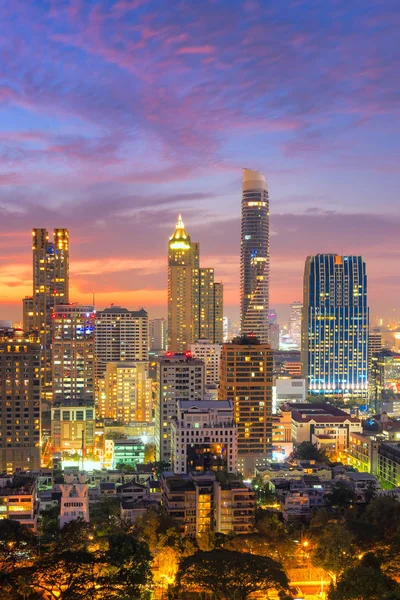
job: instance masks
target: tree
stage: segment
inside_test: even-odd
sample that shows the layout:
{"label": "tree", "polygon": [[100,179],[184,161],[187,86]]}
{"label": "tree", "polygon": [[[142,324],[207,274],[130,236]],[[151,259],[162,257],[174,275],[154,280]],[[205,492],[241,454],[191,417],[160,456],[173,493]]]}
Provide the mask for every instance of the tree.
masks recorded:
{"label": "tree", "polygon": [[381,600],[385,597],[389,597],[394,594],[399,594],[400,586],[392,579],[382,572],[379,560],[372,554],[366,554],[359,564],[345,571],[339,580],[335,588],[330,591],[329,596],[329,600]]}
{"label": "tree", "polygon": [[4,519],[0,521],[0,580],[1,598],[5,598],[9,599],[19,597],[18,592],[23,582],[21,578],[21,570],[32,564],[36,557],[37,551],[36,537],[28,528],[13,520]]}
{"label": "tree", "polygon": [[213,550],[208,552],[199,552],[182,560],[180,564],[177,576],[177,589],[189,589],[198,588],[211,591],[221,600],[246,600],[254,591],[267,591],[275,588],[281,591],[288,589],[288,579],[280,564],[271,558],[233,551],[223,550]]}
{"label": "tree", "polygon": [[346,482],[338,480],[331,489],[330,493],[325,496],[329,504],[336,510],[340,512],[347,509],[355,503],[356,499],[356,495],[354,491]]}
{"label": "tree", "polygon": [[146,542],[149,546],[150,550],[153,554],[157,552],[157,549],[161,535],[172,529],[177,531],[176,524],[173,519],[166,514],[160,507],[150,507],[144,515],[135,520],[134,531],[138,538]]}
{"label": "tree", "polygon": [[340,574],[354,562],[355,556],[355,548],[353,545],[354,538],[342,523],[330,523],[318,540],[316,547],[313,553],[313,562],[315,566],[319,566],[325,569],[332,577],[335,582]]}
{"label": "tree", "polygon": [[325,449],[318,449],[316,445],[308,441],[304,441],[298,445],[294,453],[294,457],[300,460],[307,460],[321,462],[329,462]]}
{"label": "tree", "polygon": [[141,597],[142,592],[149,588],[152,580],[151,567],[152,556],[146,543],[139,541],[131,535],[121,532],[109,536],[108,540],[109,546],[104,558],[104,563],[106,566],[104,575],[98,578],[97,586],[103,587],[107,598],[115,598],[119,600],[130,600]]}

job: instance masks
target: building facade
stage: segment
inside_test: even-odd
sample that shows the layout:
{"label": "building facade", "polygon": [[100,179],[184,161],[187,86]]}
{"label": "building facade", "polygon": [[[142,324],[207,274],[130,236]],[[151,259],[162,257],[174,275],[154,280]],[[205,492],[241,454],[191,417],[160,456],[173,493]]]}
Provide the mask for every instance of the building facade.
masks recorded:
{"label": "building facade", "polygon": [[400,487],[400,443],[390,442],[380,443],[378,451],[378,457],[377,474],[378,478],[390,488],[396,488]]}
{"label": "building facade", "polygon": [[200,245],[196,242],[192,242],[179,215],[175,230],[169,241],[168,248],[168,347],[169,351],[181,353],[186,351],[194,340],[201,338],[209,339],[212,343],[221,343],[223,336],[223,285],[214,281],[214,268],[200,268]]}
{"label": "building facade", "polygon": [[165,351],[167,348],[167,323],[166,319],[162,318],[156,318],[149,321],[149,344],[150,350],[156,352]]}
{"label": "building facade", "polygon": [[68,473],[65,477],[65,483],[60,484],[61,495],[60,508],[60,530],[68,523],[80,519],[86,522],[89,522],[89,501],[88,484],[86,481],[86,476],[82,474],[76,477]]}
{"label": "building facade", "polygon": [[127,425],[133,422],[152,422],[152,381],[148,374],[148,363],[139,361],[135,362],[125,361],[119,362],[111,362],[107,363],[105,378],[105,399],[104,406],[99,406],[100,415]]}
{"label": "building facade", "polygon": [[183,354],[175,354],[169,352],[157,361],[157,373],[156,377],[157,387],[157,394],[155,406],[155,430],[156,456],[157,460],[166,461],[171,461],[171,420],[177,417],[177,401],[182,400],[204,400],[204,364],[201,360],[193,358],[190,352]]}
{"label": "building facade", "polygon": [[231,401],[203,401],[178,401],[177,417],[171,420],[171,463],[174,473],[205,472],[223,470],[233,473],[237,473],[237,430],[233,417],[233,406]]}
{"label": "building facade", "polygon": [[107,364],[109,362],[132,361],[148,361],[149,326],[147,313],[143,308],[137,311],[133,311],[117,306],[112,306],[96,313],[96,381],[104,380]]}
{"label": "building facade", "polygon": [[53,402],[61,402],[72,399],[90,401],[94,401],[95,353],[95,311],[92,305],[83,306],[83,305],[71,304],[67,305],[58,305],[52,312],[52,330],[53,334],[52,357]]}
{"label": "building facade", "polygon": [[220,360],[222,348],[222,344],[212,344],[208,339],[200,339],[189,346],[193,357],[202,360],[205,365],[205,385],[218,385],[220,373]]}
{"label": "building facade", "polygon": [[83,457],[89,452],[93,451],[95,444],[95,409],[93,400],[86,401],[84,400],[66,399],[52,404],[51,413],[51,436],[54,452],[68,452],[72,454],[79,453]]}
{"label": "building facade", "polygon": [[[50,403],[52,399],[52,357],[51,353],[52,337],[52,314],[53,308],[60,304],[65,304],[69,302],[69,234],[67,229],[55,229],[53,242],[49,240],[49,235],[46,229],[36,228],[32,232],[33,268],[33,285],[32,306],[33,310],[32,325],[39,335],[42,348],[42,379],[41,392],[43,401]],[[27,303],[23,301],[23,308]]]}
{"label": "building facade", "polygon": [[269,302],[269,202],[267,186],[265,178],[261,173],[245,169],[243,174],[242,189],[241,247],[241,335],[254,335],[263,343],[267,343],[269,339],[269,325],[268,320]]}
{"label": "building facade", "polygon": [[25,470],[40,469],[41,407],[41,356],[40,345],[31,341],[21,330],[0,330],[0,472],[14,473],[16,469]]}
{"label": "building facade", "polygon": [[369,310],[367,300],[367,278],[365,261],[359,256],[341,256],[333,254],[321,254],[307,257],[304,275],[304,294],[302,328],[302,355],[303,375],[306,379],[308,394],[321,395],[364,403],[368,402],[368,350]]}
{"label": "building facade", "polygon": [[221,359],[221,372],[219,392],[219,400],[232,400],[234,408],[234,417],[238,430],[238,467],[239,471],[246,474],[254,471],[255,466],[262,464],[271,456],[272,444],[272,388],[273,366],[272,350],[270,344],[260,344],[257,338],[247,337],[241,337],[223,345]]}

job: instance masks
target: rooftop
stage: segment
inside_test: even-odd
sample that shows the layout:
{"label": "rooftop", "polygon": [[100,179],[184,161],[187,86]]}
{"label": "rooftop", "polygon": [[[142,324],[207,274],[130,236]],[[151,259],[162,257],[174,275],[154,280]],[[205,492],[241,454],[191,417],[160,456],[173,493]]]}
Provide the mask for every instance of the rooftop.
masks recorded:
{"label": "rooftop", "polygon": [[191,411],[198,412],[204,412],[210,410],[233,410],[232,400],[205,400],[193,401],[179,400],[178,405],[181,410]]}
{"label": "rooftop", "polygon": [[97,311],[97,316],[99,316],[105,314],[128,314],[134,317],[147,317],[148,315],[147,311],[143,308],[139,310],[135,311],[132,311],[122,307],[118,306],[110,306],[110,307],[103,309],[105,310]]}

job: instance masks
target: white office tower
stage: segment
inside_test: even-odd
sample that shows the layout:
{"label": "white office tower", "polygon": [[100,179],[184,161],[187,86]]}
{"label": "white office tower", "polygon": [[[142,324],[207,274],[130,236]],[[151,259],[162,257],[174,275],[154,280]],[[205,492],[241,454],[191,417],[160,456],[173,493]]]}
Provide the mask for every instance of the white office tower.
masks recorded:
{"label": "white office tower", "polygon": [[205,366],[205,382],[206,386],[212,385],[217,385],[219,381],[220,359],[221,355],[222,345],[209,343],[209,340],[200,339],[190,346],[190,350],[192,353],[193,358],[197,358],[203,361]]}
{"label": "white office tower", "polygon": [[294,301],[290,306],[289,332],[290,336],[298,349],[302,348],[301,347],[301,334],[302,316],[303,302]]}

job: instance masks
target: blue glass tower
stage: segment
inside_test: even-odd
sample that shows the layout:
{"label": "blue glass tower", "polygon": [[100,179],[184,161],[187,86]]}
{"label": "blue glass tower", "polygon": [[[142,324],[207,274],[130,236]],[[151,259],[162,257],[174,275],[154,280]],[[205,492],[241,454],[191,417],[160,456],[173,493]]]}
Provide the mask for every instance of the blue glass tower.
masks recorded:
{"label": "blue glass tower", "polygon": [[341,256],[333,254],[319,254],[307,257],[304,275],[304,299],[302,321],[302,368],[309,394],[336,397],[345,401],[354,400],[360,403],[368,403],[368,350],[369,310],[367,302],[367,279],[365,262],[361,256]]}

